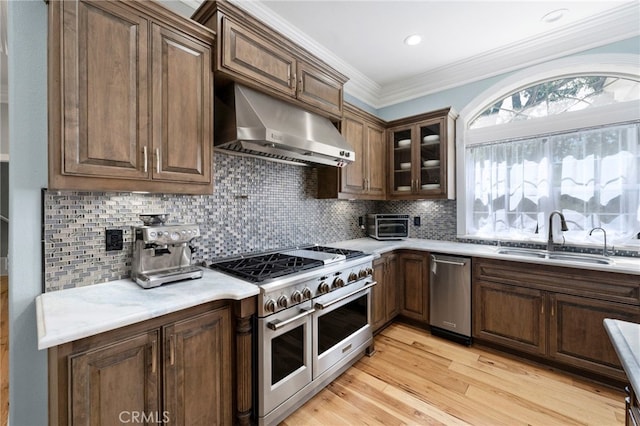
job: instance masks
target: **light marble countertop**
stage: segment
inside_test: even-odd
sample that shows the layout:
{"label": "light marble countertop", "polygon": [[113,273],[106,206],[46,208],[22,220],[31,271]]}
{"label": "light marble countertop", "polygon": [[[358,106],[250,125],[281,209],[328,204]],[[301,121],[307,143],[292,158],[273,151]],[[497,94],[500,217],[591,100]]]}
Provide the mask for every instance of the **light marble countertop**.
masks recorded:
{"label": "light marble countertop", "polygon": [[37,326],[38,332],[38,349],[44,349],[125,326],[212,301],[225,299],[238,300],[257,295],[260,289],[257,285],[211,270],[203,268],[203,278],[167,284],[155,288],[143,289],[130,279],[125,279],[83,287],[63,290],[41,294],[36,299]]}
{"label": "light marble countertop", "polygon": [[640,324],[611,319],[604,319],[604,325],[631,385],[636,393],[640,392]]}
{"label": "light marble countertop", "polygon": [[407,249],[422,250],[437,253],[479,257],[514,261],[537,264],[544,264],[590,270],[595,270],[640,275],[640,258],[622,257],[612,257],[614,264],[595,264],[563,260],[527,257],[512,255],[498,254],[496,246],[452,242],[409,238],[404,240],[392,241],[380,241],[370,238],[361,238],[333,243],[328,245],[347,249],[360,250],[368,253],[380,255],[386,252],[401,249]]}
{"label": "light marble countertop", "polygon": [[[239,300],[259,294],[259,286],[203,267],[204,276],[200,279],[168,284],[152,289],[143,289],[128,278],[111,282],[41,294],[36,299],[38,338],[38,348],[43,349],[125,326],[211,301],[227,299]],[[578,268],[640,275],[640,258],[629,258],[615,257],[614,265],[586,264],[559,260],[543,259],[497,254],[495,246],[417,239],[409,239],[397,241],[378,241],[371,238],[363,238],[332,243],[325,245],[357,250],[376,255],[398,249],[413,249],[457,255],[472,256]]]}

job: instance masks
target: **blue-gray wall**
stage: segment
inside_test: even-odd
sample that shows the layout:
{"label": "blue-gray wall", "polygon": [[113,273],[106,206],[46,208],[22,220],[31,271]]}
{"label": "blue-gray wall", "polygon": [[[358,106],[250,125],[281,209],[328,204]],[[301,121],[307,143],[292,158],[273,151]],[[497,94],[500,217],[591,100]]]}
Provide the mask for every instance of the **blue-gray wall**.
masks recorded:
{"label": "blue-gray wall", "polygon": [[47,378],[46,351],[37,351],[35,297],[41,293],[41,188],[47,185],[47,94],[46,67],[47,6],[42,0],[29,1],[8,1],[9,79],[9,119],[11,164],[10,173],[10,185],[9,292],[10,424],[18,426],[47,425]]}

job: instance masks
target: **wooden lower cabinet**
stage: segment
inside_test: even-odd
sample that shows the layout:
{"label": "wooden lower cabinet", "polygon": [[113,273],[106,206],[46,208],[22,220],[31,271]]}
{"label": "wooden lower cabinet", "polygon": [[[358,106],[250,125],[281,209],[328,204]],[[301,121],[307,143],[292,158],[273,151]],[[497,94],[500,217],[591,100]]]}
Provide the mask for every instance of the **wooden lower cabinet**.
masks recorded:
{"label": "wooden lower cabinet", "polygon": [[640,286],[637,276],[548,266],[532,268],[530,264],[495,260],[475,259],[473,277],[473,338],[477,341],[495,344],[562,365],[571,369],[619,381],[627,380],[604,328],[603,319],[608,318],[640,323]]}
{"label": "wooden lower cabinet", "polygon": [[230,309],[222,308],[166,326],[163,331],[164,339],[164,411],[171,425],[226,425],[232,423],[231,358],[232,341],[231,336],[231,320]]}
{"label": "wooden lower cabinet", "polygon": [[554,359],[570,365],[594,371],[609,376],[624,378],[620,362],[603,325],[603,319],[608,318],[632,322],[640,322],[640,307],[562,294],[549,294],[550,312],[549,335],[549,356]]}
{"label": "wooden lower cabinet", "polygon": [[159,359],[157,350],[159,346],[159,330],[155,330],[123,339],[96,349],[69,356],[70,382],[70,425],[90,425],[126,423],[139,413],[144,413],[161,418],[161,394],[159,390]]}
{"label": "wooden lower cabinet", "polygon": [[488,282],[480,281],[475,283],[473,290],[473,334],[475,338],[479,338],[533,354],[544,354],[546,350],[546,325],[544,313],[544,297],[542,292],[538,290]]}
{"label": "wooden lower cabinet", "polygon": [[388,323],[398,314],[399,310],[396,279],[397,273],[397,256],[392,253],[384,255],[373,262],[374,279],[378,284],[372,288],[372,304],[371,323],[374,334],[383,326]]}
{"label": "wooden lower cabinet", "polygon": [[400,305],[399,314],[412,319],[417,320],[426,324],[429,320],[429,314],[428,310],[429,304],[429,253],[420,251],[403,251],[399,251],[398,259],[400,294]]}
{"label": "wooden lower cabinet", "polygon": [[[251,379],[244,380],[246,369],[250,371],[251,347],[244,342],[247,329],[239,331],[234,340],[232,316],[232,305],[227,302],[210,302],[190,309],[61,345],[49,349],[49,425],[108,425],[132,423],[137,424],[209,425],[248,424],[248,413],[251,408],[250,402]],[[244,318],[240,318],[236,309],[237,322],[245,324],[255,309],[246,309],[249,304],[245,304]],[[238,411],[234,422],[234,407]]]}

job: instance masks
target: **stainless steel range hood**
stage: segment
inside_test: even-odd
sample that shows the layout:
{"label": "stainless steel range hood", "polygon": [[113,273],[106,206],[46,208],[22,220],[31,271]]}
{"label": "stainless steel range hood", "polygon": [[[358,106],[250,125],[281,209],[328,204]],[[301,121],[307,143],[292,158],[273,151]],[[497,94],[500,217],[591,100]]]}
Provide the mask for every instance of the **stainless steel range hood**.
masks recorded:
{"label": "stainless steel range hood", "polygon": [[216,93],[215,116],[215,149],[262,157],[276,161],[292,162],[298,164],[320,164],[341,167],[355,161],[355,153],[352,148],[328,119],[296,107],[288,103],[240,85],[236,84]]}

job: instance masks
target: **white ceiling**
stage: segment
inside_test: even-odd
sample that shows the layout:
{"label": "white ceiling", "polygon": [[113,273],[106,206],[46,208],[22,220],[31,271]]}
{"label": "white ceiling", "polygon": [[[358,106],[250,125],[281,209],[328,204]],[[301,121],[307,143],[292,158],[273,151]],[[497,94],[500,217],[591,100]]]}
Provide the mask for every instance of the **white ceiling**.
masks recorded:
{"label": "white ceiling", "polygon": [[[419,1],[321,0],[231,0],[236,4],[277,29],[351,78],[345,88],[347,92],[377,108],[407,100],[598,46],[640,35],[640,0],[561,1],[539,0],[423,0]],[[552,23],[541,22],[541,16],[558,8],[568,9],[568,13],[559,21]],[[405,46],[402,39],[413,33],[422,34],[423,42],[416,46]],[[201,0],[182,0],[196,5]]]}

